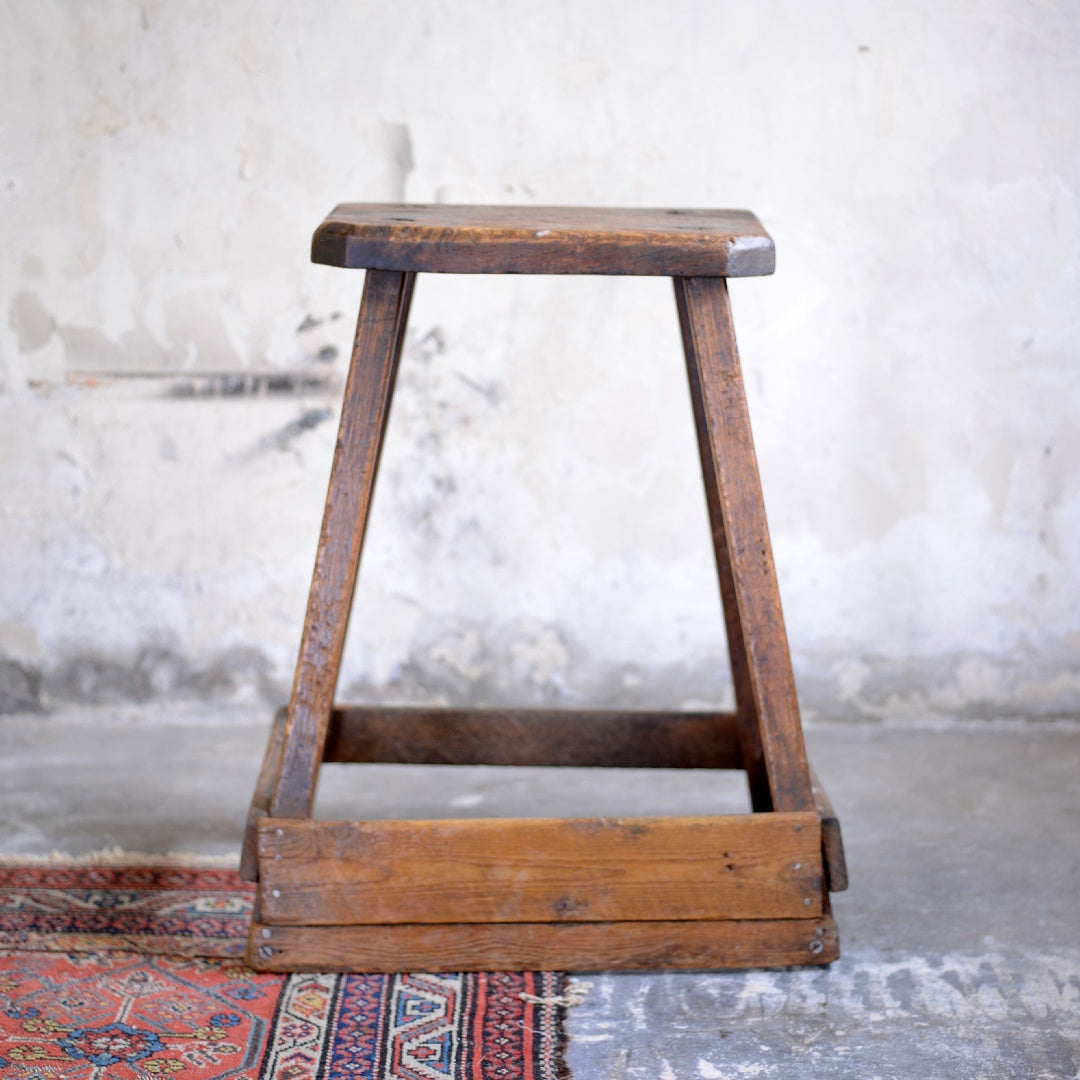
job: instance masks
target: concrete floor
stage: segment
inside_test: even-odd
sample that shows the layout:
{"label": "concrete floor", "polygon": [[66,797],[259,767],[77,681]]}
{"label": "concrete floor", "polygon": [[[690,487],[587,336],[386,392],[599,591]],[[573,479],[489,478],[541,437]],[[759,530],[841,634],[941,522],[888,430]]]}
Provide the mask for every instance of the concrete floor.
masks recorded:
{"label": "concrete floor", "polygon": [[[923,1078],[1075,1078],[1080,1072],[1080,804],[1074,790],[1080,770],[1080,725],[959,724],[931,729],[815,725],[806,732],[811,756],[842,818],[852,889],[834,898],[844,955],[828,969],[705,973],[590,974],[576,980],[592,984],[582,1004],[570,1010],[570,1063],[578,1080],[779,1077]],[[241,714],[173,715],[167,723],[109,722],[100,716],[14,717],[0,720],[0,853],[88,852],[113,845],[132,851],[235,855],[246,805],[261,756],[264,729]],[[356,768],[326,768],[318,806],[321,817],[643,813],[745,808],[740,777],[651,773],[467,769],[441,771],[437,781],[424,769],[369,766],[363,786],[356,783]]]}

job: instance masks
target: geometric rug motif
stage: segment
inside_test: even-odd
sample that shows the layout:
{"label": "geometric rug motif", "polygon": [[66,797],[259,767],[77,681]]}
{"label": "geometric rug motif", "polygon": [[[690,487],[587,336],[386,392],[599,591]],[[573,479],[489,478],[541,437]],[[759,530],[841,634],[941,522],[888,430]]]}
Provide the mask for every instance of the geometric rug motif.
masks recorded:
{"label": "geometric rug motif", "polygon": [[0,1077],[27,1080],[205,1080],[228,1077],[274,1080],[551,1080],[565,1078],[562,979],[553,973],[373,974],[269,974],[252,972],[241,960],[254,891],[232,871],[153,866],[102,867],[75,865],[0,866]]}

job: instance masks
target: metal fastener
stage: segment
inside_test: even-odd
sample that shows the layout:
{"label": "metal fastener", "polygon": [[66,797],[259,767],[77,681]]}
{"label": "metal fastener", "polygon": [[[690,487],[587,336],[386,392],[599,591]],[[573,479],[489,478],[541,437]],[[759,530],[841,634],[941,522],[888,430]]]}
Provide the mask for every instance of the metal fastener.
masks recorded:
{"label": "metal fastener", "polygon": [[802,869],[802,862],[795,862],[793,866],[793,871],[798,871]]}
{"label": "metal fastener", "polygon": [[268,959],[273,956],[274,950],[269,946],[264,946],[259,947],[258,954],[262,959]]}
{"label": "metal fastener", "polygon": [[822,940],[814,938],[809,944],[808,948],[812,955],[820,955],[824,950],[824,944]]}
{"label": "metal fastener", "polygon": [[808,897],[804,897],[803,902],[804,906],[809,906],[813,903],[812,898]]}
{"label": "metal fastener", "polygon": [[281,889],[273,889],[271,892],[271,896],[276,899],[281,897]]}
{"label": "metal fastener", "polygon": [[275,835],[280,838],[280,837],[284,837],[284,830],[280,827],[275,829]]}
{"label": "metal fastener", "polygon": [[268,928],[264,927],[261,931],[261,936],[264,938],[270,938],[273,932]]}
{"label": "metal fastener", "polygon": [[274,860],[277,861],[281,861],[283,856],[279,853],[274,855]]}

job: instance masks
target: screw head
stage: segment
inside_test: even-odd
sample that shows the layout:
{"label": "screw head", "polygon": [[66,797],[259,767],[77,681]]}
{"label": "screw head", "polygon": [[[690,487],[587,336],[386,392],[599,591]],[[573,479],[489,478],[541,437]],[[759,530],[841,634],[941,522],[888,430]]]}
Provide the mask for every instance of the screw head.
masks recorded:
{"label": "screw head", "polygon": [[269,946],[263,946],[259,947],[258,954],[261,959],[270,959],[273,955],[273,949]]}
{"label": "screw head", "polygon": [[822,940],[815,938],[807,946],[812,955],[820,955],[824,950],[824,944]]}
{"label": "screw head", "polygon": [[270,938],[272,935],[272,931],[268,928],[263,927],[261,931],[261,936],[264,938]]}
{"label": "screw head", "polygon": [[793,870],[798,871],[802,869],[802,862],[795,862],[793,865]]}
{"label": "screw head", "polygon": [[281,889],[273,889],[271,892],[271,896],[276,899],[281,897]]}
{"label": "screw head", "polygon": [[803,902],[804,906],[810,906],[812,903],[812,898],[808,897],[804,897]]}
{"label": "screw head", "polygon": [[284,836],[284,830],[279,827],[275,829],[275,835],[279,838]]}

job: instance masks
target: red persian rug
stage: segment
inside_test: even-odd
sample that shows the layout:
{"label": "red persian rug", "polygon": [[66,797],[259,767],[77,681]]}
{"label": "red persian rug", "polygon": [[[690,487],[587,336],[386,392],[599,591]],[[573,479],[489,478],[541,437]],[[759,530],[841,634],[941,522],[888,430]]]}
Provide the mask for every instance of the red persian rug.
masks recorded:
{"label": "red persian rug", "polygon": [[0,865],[0,1077],[24,1080],[206,1080],[225,1077],[288,1080],[488,1080],[559,1080],[566,1077],[560,977],[550,973],[275,975],[254,973],[241,960],[254,892],[231,870],[146,865],[108,866],[44,864]]}

